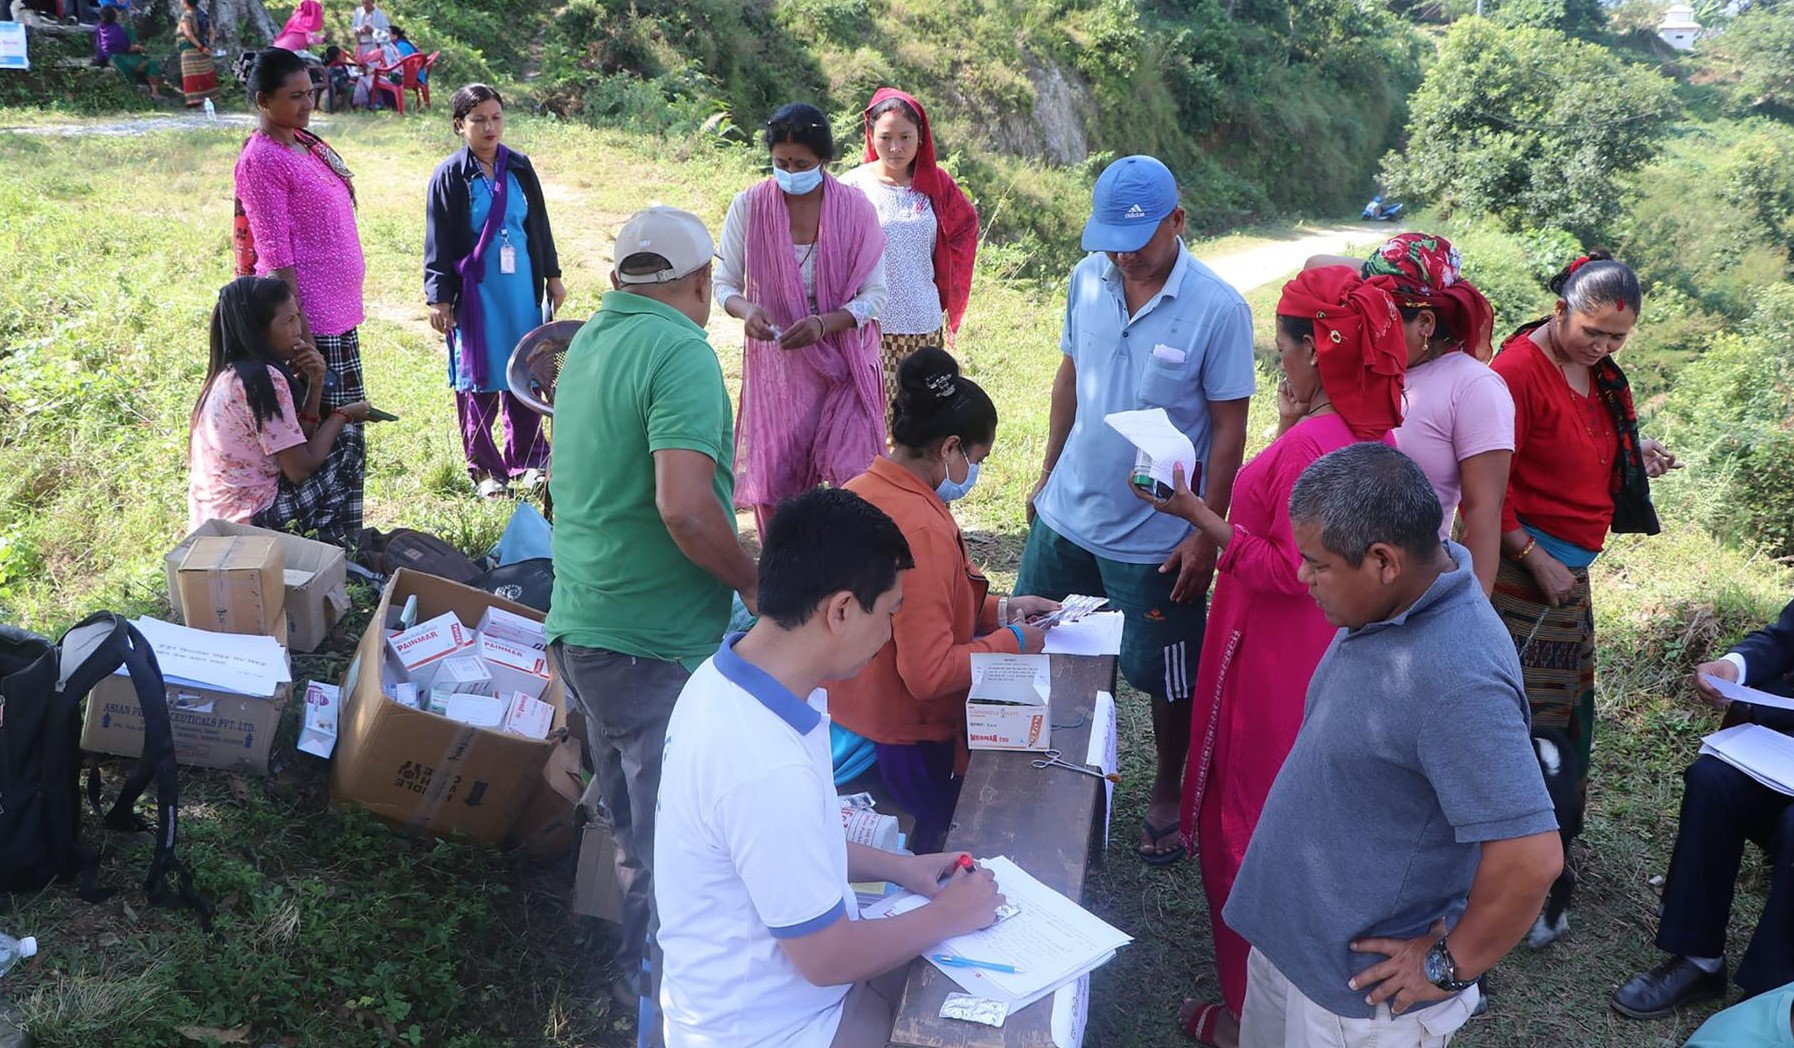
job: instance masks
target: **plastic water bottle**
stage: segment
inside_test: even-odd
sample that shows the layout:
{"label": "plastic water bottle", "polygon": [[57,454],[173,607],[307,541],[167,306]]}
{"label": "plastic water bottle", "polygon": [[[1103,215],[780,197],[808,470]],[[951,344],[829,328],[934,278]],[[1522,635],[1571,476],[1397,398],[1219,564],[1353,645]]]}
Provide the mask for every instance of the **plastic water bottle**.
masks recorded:
{"label": "plastic water bottle", "polygon": [[37,952],[37,940],[33,937],[26,937],[16,940],[4,934],[0,934],[0,976],[5,976],[20,960],[34,956]]}
{"label": "plastic water bottle", "polygon": [[217,122],[217,117],[216,108],[212,99],[209,97],[204,100],[203,108],[206,119],[211,122]]}

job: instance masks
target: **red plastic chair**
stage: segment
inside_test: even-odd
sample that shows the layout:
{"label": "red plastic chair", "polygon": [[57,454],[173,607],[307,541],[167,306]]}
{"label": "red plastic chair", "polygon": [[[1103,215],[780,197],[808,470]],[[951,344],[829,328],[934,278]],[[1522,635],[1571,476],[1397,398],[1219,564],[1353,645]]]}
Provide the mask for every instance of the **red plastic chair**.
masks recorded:
{"label": "red plastic chair", "polygon": [[423,62],[415,83],[408,83],[404,85],[413,92],[418,101],[419,108],[431,108],[430,86],[428,80],[423,78],[433,69],[441,53],[437,51],[429,54]]}
{"label": "red plastic chair", "polygon": [[[417,80],[417,74],[427,60],[427,56],[417,53],[406,57],[394,66],[377,67],[373,70],[375,78],[372,89],[374,93],[390,94],[394,100],[395,107],[399,115],[403,116],[405,112],[404,92],[408,89],[417,92],[420,86]],[[402,78],[399,84],[392,84],[386,75],[394,72],[400,73]]]}

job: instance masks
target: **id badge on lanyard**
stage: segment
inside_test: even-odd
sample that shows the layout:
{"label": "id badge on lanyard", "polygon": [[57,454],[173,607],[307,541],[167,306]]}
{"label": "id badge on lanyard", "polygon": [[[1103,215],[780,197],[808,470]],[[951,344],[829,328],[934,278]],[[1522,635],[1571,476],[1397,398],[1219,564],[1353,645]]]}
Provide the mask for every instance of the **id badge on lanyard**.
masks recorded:
{"label": "id badge on lanyard", "polygon": [[507,242],[500,247],[499,255],[500,269],[501,274],[515,274],[517,270],[516,265],[516,249]]}

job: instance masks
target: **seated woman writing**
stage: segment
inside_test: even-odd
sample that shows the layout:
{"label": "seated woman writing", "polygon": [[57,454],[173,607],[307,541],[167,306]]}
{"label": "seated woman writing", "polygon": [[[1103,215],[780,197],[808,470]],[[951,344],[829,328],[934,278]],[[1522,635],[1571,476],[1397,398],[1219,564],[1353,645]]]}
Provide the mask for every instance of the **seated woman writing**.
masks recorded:
{"label": "seated woman writing", "polygon": [[979,386],[960,375],[956,361],[942,349],[928,345],[907,357],[899,364],[893,405],[893,450],[844,485],[895,520],[915,560],[915,569],[902,573],[903,600],[892,621],[892,638],[854,679],[829,685],[830,713],[836,723],[875,742],[881,777],[899,805],[916,819],[910,848],[923,852],[939,844],[953,815],[965,762],[965,703],[971,682],[971,653],[1039,653],[1045,635],[1026,620],[1057,609],[1057,603],[1037,597],[1003,598],[990,593],[988,581],[970,560],[965,540],[947,504],[969,493],[994,442],[997,419],[994,403]]}
{"label": "seated woman writing", "polygon": [[327,378],[324,357],[301,338],[302,324],[299,305],[287,283],[274,278],[240,277],[222,288],[211,320],[209,371],[190,419],[189,525],[191,529],[213,518],[344,542],[351,525],[344,513],[348,488],[344,478],[360,474],[361,442],[338,438],[368,420],[371,407],[365,400],[347,404],[320,417],[320,405]]}

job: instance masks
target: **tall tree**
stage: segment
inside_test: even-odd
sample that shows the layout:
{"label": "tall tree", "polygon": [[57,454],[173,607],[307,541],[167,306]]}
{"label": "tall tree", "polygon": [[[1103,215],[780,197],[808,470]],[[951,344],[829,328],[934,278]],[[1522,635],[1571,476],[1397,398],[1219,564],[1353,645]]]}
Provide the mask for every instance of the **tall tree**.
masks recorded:
{"label": "tall tree", "polygon": [[[223,49],[231,55],[268,46],[279,28],[260,0],[199,0],[211,20],[214,36],[214,47]],[[182,10],[182,0],[152,0],[152,9],[166,16],[171,22],[179,18]]]}

